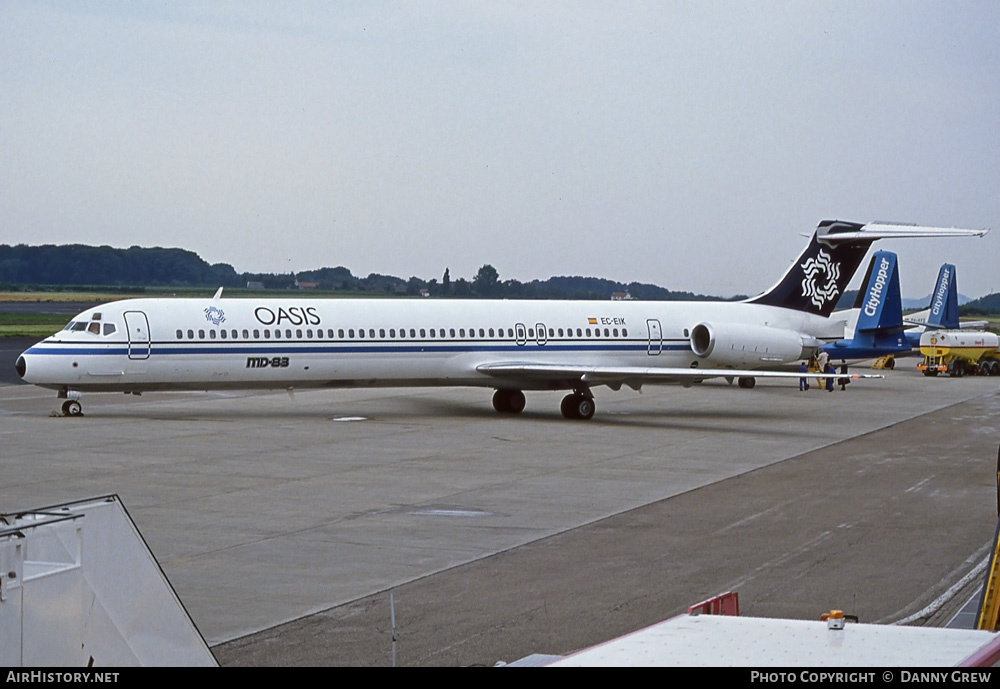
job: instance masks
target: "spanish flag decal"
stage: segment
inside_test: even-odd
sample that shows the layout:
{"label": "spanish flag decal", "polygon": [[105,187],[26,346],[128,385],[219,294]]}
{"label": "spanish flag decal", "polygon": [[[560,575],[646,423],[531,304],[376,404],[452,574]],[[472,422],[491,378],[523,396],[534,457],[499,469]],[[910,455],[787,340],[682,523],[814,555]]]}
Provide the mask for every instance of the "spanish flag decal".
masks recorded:
{"label": "spanish flag decal", "polygon": [[588,324],[592,325],[596,325],[598,321],[597,320],[596,318],[588,318]]}

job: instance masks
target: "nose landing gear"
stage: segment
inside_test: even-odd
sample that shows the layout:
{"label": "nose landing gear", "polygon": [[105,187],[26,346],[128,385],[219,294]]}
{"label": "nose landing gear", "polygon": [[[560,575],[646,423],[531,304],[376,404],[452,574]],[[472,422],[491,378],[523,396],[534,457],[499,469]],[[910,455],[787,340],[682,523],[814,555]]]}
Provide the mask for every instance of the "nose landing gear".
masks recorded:
{"label": "nose landing gear", "polygon": [[74,417],[83,416],[82,405],[80,401],[81,392],[74,390],[61,389],[58,393],[58,398],[64,400],[61,407],[61,412],[63,416],[70,417]]}
{"label": "nose landing gear", "polygon": [[65,416],[75,417],[83,415],[82,406],[78,400],[72,399],[66,399],[62,405],[62,414]]}

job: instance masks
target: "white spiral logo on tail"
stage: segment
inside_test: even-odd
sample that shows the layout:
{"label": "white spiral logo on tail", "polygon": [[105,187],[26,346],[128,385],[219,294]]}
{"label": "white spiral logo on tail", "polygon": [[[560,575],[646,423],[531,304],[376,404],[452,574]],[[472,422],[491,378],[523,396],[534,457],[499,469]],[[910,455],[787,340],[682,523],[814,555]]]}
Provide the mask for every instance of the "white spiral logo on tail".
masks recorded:
{"label": "white spiral logo on tail", "polygon": [[837,284],[840,274],[839,263],[833,263],[829,254],[820,249],[818,257],[807,259],[801,266],[805,276],[802,281],[802,295],[809,298],[812,304],[818,308],[822,308],[825,303],[835,298],[840,293]]}

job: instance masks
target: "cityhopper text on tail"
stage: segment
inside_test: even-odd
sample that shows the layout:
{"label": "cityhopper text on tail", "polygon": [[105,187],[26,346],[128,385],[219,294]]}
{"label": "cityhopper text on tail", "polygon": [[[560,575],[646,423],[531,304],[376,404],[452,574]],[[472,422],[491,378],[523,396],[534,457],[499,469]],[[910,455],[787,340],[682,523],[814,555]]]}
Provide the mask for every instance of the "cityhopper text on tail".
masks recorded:
{"label": "cityhopper text on tail", "polygon": [[759,296],[740,302],[585,301],[389,299],[222,299],[221,288],[212,299],[151,298],[116,301],[81,312],[61,331],[29,348],[16,361],[17,372],[26,382],[58,391],[65,415],[81,415],[81,393],[327,387],[472,386],[494,389],[493,406],[500,413],[517,414],[525,407],[525,391],[568,391],[559,408],[566,419],[590,419],[595,411],[593,388],[603,385],[615,390],[659,383],[691,384],[719,376],[751,388],[757,378],[797,378],[799,373],[767,369],[809,358],[822,344],[844,338],[844,320],[830,317],[837,301],[875,240],[883,238],[981,236],[987,231],[881,223],[821,222],[803,252],[777,284]]}
{"label": "cityhopper text on tail", "polygon": [[[887,251],[877,251],[873,254],[865,279],[861,282],[866,288],[859,290],[853,308],[847,311],[833,313],[832,318],[842,317],[846,320],[845,339],[825,344],[821,348],[831,359],[854,360],[903,355],[919,350],[921,336],[925,330],[980,328],[985,326],[985,321],[959,322],[958,293],[955,265],[942,264],[935,283],[929,308],[903,318],[902,301],[899,283],[898,260],[895,253]],[[885,367],[892,368],[894,363],[890,359]]]}
{"label": "cityhopper text on tail", "polygon": [[[873,358],[906,353],[912,348],[904,328],[897,255],[888,251],[875,251],[873,255],[863,282],[864,288],[859,290],[854,306],[850,311],[843,314],[847,320],[845,338],[822,346],[821,351],[826,352],[831,359],[852,360]],[[854,335],[846,337],[852,330]]]}

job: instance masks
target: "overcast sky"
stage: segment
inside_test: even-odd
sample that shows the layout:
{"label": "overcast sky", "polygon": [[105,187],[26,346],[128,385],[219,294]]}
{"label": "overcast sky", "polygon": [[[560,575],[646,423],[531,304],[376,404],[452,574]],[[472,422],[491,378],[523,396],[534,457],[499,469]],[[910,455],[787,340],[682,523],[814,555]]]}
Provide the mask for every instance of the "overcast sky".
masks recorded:
{"label": "overcast sky", "polygon": [[495,266],[503,280],[588,275],[719,295],[754,294],[768,288],[797,256],[815,225],[826,217],[996,229],[984,239],[884,240],[874,246],[899,253],[903,296],[928,295],[941,262],[956,263],[961,293],[977,297],[1000,289],[1000,2],[939,2],[513,2],[149,2],[0,0],[0,243],[74,243],[181,247],[244,271],[286,272],[342,264],[361,277],[373,271],[401,276],[471,278],[484,262]]}

